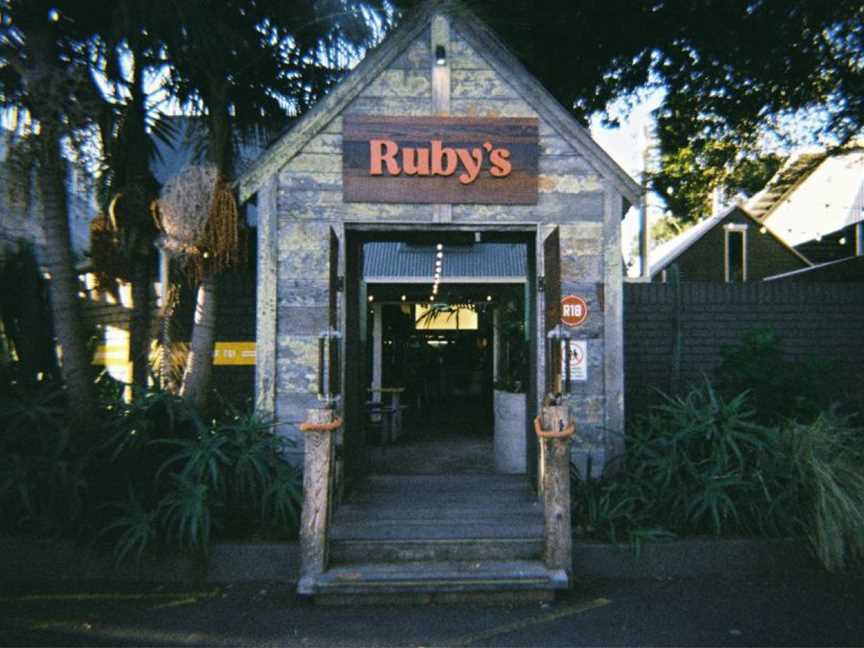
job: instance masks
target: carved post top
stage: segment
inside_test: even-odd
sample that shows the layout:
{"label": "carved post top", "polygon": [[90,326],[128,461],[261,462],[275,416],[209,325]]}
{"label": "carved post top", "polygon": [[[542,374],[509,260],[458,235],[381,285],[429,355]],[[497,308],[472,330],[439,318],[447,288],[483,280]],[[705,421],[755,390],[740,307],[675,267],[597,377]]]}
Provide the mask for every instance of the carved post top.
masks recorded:
{"label": "carved post top", "polygon": [[342,417],[335,416],[334,410],[327,408],[321,409],[311,409],[307,410],[307,421],[300,424],[299,428],[301,432],[322,432],[333,431],[341,427],[343,423]]}

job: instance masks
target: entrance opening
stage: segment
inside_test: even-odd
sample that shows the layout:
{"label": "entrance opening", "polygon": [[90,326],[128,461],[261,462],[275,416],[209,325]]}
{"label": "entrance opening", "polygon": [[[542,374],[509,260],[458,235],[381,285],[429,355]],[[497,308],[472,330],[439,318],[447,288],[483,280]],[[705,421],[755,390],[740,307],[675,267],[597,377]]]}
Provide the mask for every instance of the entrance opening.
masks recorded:
{"label": "entrance opening", "polygon": [[[359,304],[365,313],[359,318],[363,359],[354,401],[363,403],[361,409],[366,473],[408,475],[526,473],[529,451],[525,435],[530,372],[529,249],[527,237],[505,237],[473,232],[404,233],[365,236],[359,248],[363,271],[358,273]],[[500,411],[502,392],[510,398],[496,418],[496,402]]]}

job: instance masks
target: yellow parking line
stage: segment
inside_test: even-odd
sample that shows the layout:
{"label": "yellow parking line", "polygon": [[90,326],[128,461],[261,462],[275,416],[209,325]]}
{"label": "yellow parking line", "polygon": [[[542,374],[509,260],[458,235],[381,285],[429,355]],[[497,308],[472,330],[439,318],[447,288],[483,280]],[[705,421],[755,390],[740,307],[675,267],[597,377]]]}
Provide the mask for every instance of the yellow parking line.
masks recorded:
{"label": "yellow parking line", "polygon": [[151,609],[156,610],[182,606],[197,603],[199,599],[196,597],[190,597],[186,598],[180,599],[174,601],[170,601],[165,603],[153,606]]}
{"label": "yellow parking line", "polygon": [[83,593],[61,594],[36,594],[17,597],[6,597],[0,598],[0,602],[6,603],[50,601],[122,601],[175,598],[189,598],[190,596],[202,598],[212,598],[220,592],[214,590],[205,592],[155,593],[124,594],[118,593]]}
{"label": "yellow parking line", "polygon": [[564,618],[609,605],[611,601],[605,598],[597,598],[586,602],[568,606],[556,611],[532,617],[519,621],[498,626],[486,631],[466,635],[446,644],[448,646],[467,646],[474,643],[534,626],[549,623]]}

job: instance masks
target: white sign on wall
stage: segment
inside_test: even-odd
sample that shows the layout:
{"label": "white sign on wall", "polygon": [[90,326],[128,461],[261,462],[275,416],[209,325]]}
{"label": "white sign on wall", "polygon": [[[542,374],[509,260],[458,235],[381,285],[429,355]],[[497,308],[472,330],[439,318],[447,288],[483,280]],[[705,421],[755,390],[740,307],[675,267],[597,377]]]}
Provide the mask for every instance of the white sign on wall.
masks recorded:
{"label": "white sign on wall", "polygon": [[561,354],[561,375],[566,378],[568,367],[568,355],[569,357],[569,373],[571,382],[583,382],[587,381],[587,366],[588,362],[587,347],[587,340],[565,340],[561,342],[562,353]]}

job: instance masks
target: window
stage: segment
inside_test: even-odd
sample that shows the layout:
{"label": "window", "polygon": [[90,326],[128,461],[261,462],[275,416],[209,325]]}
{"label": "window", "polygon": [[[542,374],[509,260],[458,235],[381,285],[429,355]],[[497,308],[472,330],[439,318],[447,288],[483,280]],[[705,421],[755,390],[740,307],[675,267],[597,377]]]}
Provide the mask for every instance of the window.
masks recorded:
{"label": "window", "polygon": [[440,304],[432,306],[417,304],[415,311],[415,329],[420,330],[478,330],[478,314],[474,307],[463,305],[452,305]]}
{"label": "window", "polygon": [[746,243],[747,225],[725,225],[724,263],[725,281],[728,283],[747,282],[747,247]]}

